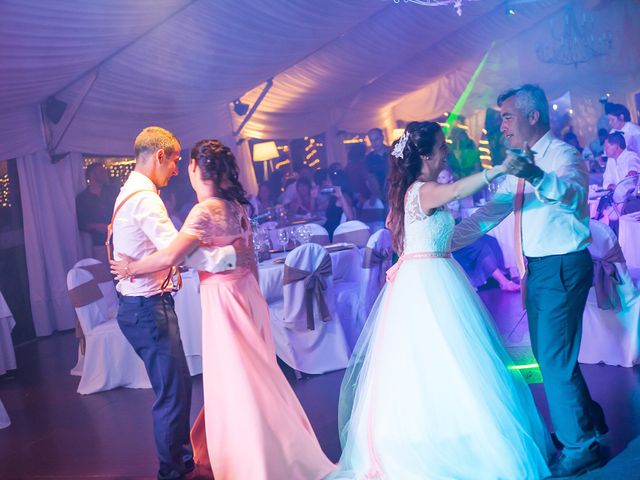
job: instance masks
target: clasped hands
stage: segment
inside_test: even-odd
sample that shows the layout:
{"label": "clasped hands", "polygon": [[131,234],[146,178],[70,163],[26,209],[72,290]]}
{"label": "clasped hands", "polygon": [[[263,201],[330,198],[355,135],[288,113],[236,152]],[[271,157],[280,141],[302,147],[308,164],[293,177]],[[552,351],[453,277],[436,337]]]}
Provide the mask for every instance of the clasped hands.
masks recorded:
{"label": "clasped hands", "polygon": [[526,142],[523,150],[526,155],[527,156],[519,155],[513,151],[508,149],[505,161],[504,162],[506,173],[521,178],[523,178],[533,184],[544,176],[544,171],[537,166],[534,161],[534,153]]}

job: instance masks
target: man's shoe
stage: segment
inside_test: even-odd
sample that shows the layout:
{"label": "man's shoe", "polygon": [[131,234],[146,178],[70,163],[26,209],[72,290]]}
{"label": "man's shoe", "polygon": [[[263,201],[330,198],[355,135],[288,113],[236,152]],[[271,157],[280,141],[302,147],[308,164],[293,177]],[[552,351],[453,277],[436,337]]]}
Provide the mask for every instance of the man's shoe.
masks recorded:
{"label": "man's shoe", "polygon": [[569,477],[578,476],[590,471],[598,468],[604,465],[605,459],[598,442],[594,442],[579,456],[568,456],[564,454],[560,454],[556,461],[550,466],[551,474],[550,478]]}

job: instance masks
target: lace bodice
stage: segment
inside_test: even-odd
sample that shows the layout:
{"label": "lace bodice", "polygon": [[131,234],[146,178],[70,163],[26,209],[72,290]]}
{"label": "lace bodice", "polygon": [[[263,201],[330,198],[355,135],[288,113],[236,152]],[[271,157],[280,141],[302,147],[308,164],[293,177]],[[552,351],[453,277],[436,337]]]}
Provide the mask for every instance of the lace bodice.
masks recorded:
{"label": "lace bodice", "polygon": [[223,246],[231,244],[238,237],[247,237],[249,229],[245,211],[241,205],[237,203],[218,198],[209,198],[195,205],[190,212],[181,231],[198,237],[201,242],[215,246]]}
{"label": "lace bodice", "polygon": [[405,207],[405,212],[404,227],[405,231],[404,248],[404,253],[427,252],[446,252],[450,251],[450,245],[455,223],[454,218],[447,209],[438,209],[432,215],[428,216],[422,211],[419,201],[419,191],[420,187],[425,182],[415,182],[408,189]]}

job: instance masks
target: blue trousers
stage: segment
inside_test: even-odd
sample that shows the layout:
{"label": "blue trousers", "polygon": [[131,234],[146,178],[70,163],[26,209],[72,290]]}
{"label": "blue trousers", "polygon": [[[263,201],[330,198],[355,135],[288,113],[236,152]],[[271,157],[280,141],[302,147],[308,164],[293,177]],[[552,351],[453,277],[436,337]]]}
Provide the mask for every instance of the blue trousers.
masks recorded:
{"label": "blue trousers", "polygon": [[604,414],[599,404],[592,399],[578,363],[582,331],[582,319],[587,297],[593,278],[593,264],[587,249],[563,255],[529,258],[528,263],[526,306],[533,352],[540,366],[552,421],[558,438],[565,445],[564,454],[577,456],[597,439],[598,433],[606,430]]}
{"label": "blue trousers", "polygon": [[123,333],[138,355],[143,361],[156,397],[152,410],[154,434],[159,460],[158,480],[183,479],[193,460],[193,455],[190,443],[190,428],[189,417],[191,402],[191,379],[181,341],[173,297],[168,292],[149,297],[121,296],[118,314],[118,324]]}

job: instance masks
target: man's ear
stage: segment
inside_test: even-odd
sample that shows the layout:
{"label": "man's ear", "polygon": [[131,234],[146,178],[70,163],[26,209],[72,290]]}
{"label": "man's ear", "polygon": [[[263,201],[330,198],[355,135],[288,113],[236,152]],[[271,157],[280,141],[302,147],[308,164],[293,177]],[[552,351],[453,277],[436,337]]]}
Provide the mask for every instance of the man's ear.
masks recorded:
{"label": "man's ear", "polygon": [[161,165],[165,162],[166,158],[166,153],[164,149],[160,149],[158,150],[157,150],[155,155],[159,164]]}
{"label": "man's ear", "polygon": [[190,159],[189,164],[189,169],[193,172],[195,173],[197,165],[196,160],[197,159]]}
{"label": "man's ear", "polygon": [[540,113],[538,110],[534,110],[529,113],[528,121],[529,120],[530,125],[534,125],[538,123],[540,119]]}

